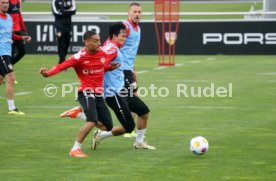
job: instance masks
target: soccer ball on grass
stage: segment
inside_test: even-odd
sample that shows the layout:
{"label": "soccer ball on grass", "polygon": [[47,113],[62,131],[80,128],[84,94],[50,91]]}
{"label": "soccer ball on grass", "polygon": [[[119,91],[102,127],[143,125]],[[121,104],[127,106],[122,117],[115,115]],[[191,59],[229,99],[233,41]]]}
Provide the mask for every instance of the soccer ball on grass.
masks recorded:
{"label": "soccer ball on grass", "polygon": [[209,145],[207,139],[205,139],[205,138],[201,136],[197,136],[197,137],[192,138],[190,142],[190,148],[191,152],[195,154],[196,155],[200,155],[205,154],[208,150]]}

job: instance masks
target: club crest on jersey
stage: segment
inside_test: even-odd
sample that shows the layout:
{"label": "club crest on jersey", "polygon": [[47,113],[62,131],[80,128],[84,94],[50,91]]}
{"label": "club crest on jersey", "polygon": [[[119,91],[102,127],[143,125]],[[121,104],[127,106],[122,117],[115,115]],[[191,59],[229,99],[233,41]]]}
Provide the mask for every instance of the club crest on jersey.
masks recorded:
{"label": "club crest on jersey", "polygon": [[105,62],[105,57],[101,57],[100,60],[103,65]]}

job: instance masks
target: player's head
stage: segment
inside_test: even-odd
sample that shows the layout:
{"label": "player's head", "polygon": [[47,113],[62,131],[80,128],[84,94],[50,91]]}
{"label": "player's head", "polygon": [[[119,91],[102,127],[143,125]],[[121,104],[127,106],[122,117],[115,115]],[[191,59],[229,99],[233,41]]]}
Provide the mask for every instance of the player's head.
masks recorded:
{"label": "player's head", "polygon": [[125,43],[127,36],[126,32],[126,28],[124,24],[122,22],[118,22],[114,24],[109,27],[109,36],[110,40],[112,40],[117,42],[121,45],[123,45]]}
{"label": "player's head", "polygon": [[131,3],[129,6],[128,12],[128,16],[130,20],[134,23],[138,23],[140,21],[142,13],[141,7],[139,3]]}
{"label": "player's head", "polygon": [[0,0],[0,13],[7,13],[9,6],[9,0]]}
{"label": "player's head", "polygon": [[100,41],[100,37],[96,32],[92,31],[88,31],[84,33],[83,38],[86,49],[91,53],[95,53],[100,50],[101,43]]}

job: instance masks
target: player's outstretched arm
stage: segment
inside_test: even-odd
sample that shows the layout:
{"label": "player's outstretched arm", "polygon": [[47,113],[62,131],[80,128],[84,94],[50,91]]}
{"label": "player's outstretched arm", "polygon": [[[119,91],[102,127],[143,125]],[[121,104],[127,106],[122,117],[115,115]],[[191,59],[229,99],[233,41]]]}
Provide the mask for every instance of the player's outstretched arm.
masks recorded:
{"label": "player's outstretched arm", "polygon": [[39,73],[44,77],[50,77],[55,75],[66,69],[71,68],[69,67],[73,67],[77,65],[79,61],[78,61],[73,57],[75,56],[71,56],[70,58],[65,61],[61,63],[56,65],[49,70],[48,69],[44,67],[40,68]]}

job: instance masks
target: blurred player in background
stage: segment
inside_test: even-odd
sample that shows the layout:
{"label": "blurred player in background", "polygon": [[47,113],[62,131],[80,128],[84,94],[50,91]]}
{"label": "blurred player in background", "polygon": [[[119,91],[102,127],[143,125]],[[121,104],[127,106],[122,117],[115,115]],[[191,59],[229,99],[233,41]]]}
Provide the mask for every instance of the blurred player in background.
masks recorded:
{"label": "blurred player in background", "polygon": [[70,42],[72,31],[72,21],[71,19],[72,15],[76,14],[76,9],[75,0],[53,0],[52,3],[52,11],[55,18],[55,24],[54,22],[55,27],[55,31],[57,39],[58,45],[59,63],[61,63],[65,61],[69,46],[70,46]]}
{"label": "blurred player in background", "polygon": [[[23,36],[27,36],[28,35],[25,24],[22,17],[21,12],[22,5],[21,4],[21,0],[9,0],[10,6],[9,4],[8,14],[11,15],[11,16],[13,20],[13,28],[14,34]],[[25,42],[21,40],[14,40],[12,46],[12,57],[11,61],[12,65],[14,65],[20,60],[21,60],[26,53],[25,46]]]}
{"label": "blurred player in background", "polygon": [[30,42],[32,37],[28,36],[20,36],[13,33],[13,24],[12,17],[8,14],[7,13],[9,6],[9,0],[0,0],[0,86],[3,82],[5,76],[6,78],[6,95],[8,106],[8,114],[13,115],[24,115],[26,114],[22,112],[17,109],[14,102],[14,87],[15,75],[13,71],[13,67],[11,61],[12,43],[12,39],[14,40]]}

